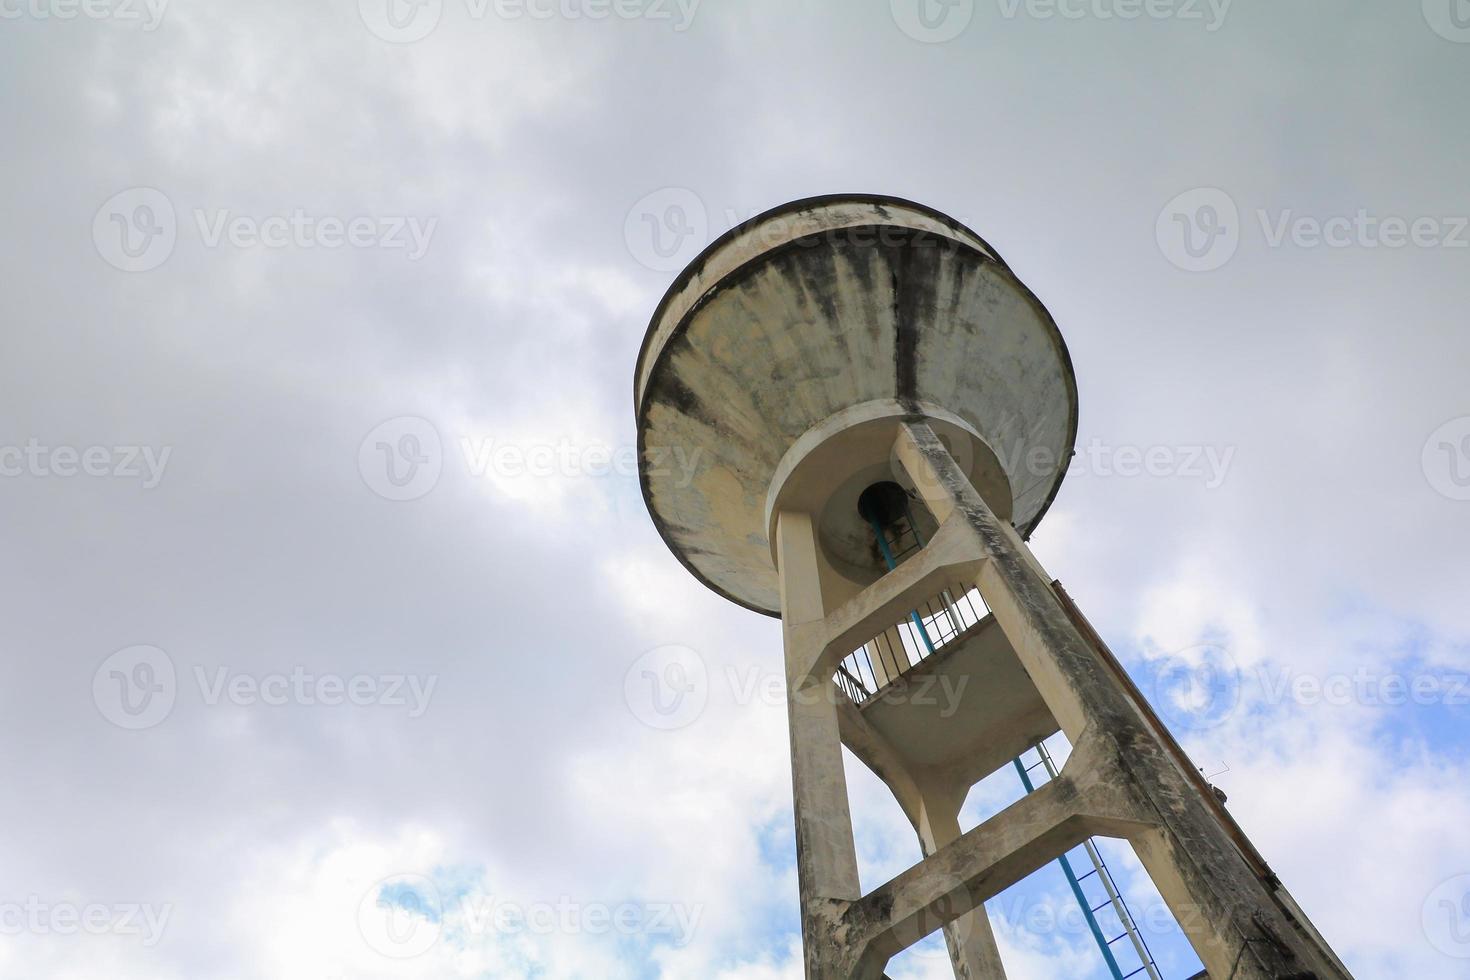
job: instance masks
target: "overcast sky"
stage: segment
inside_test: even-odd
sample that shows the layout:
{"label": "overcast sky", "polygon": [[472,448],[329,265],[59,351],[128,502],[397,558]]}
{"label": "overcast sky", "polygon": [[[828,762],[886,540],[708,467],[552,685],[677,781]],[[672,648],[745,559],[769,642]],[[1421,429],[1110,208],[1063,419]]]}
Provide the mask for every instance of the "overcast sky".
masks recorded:
{"label": "overcast sky", "polygon": [[[704,591],[666,550],[646,517],[631,464],[633,363],[650,314],[678,268],[730,225],[794,198],[846,190],[907,196],[954,215],[990,241],[1051,310],[1069,344],[1080,387],[1079,461],[1033,541],[1041,560],[1069,589],[1230,799],[1231,809],[1358,977],[1456,978],[1470,974],[1470,572],[1469,210],[1470,4],[1148,0],[703,0],[252,0],[0,0],[0,284],[0,606],[7,682],[0,686],[0,976],[143,980],[523,978],[789,980],[800,977],[790,798],[778,625]],[[1070,902],[1057,882],[1039,878],[991,907],[1012,978],[1103,977],[1086,934],[1030,913]],[[884,788],[849,764],[865,886],[919,858],[912,833]],[[672,716],[650,703],[639,678],[672,657],[693,667],[698,696]],[[932,942],[890,966],[896,980],[949,976]],[[1020,791],[986,783],[965,812],[971,825]],[[1168,980],[1184,980],[1191,964],[1159,926]],[[1117,871],[1139,905],[1154,901],[1123,853]]]}

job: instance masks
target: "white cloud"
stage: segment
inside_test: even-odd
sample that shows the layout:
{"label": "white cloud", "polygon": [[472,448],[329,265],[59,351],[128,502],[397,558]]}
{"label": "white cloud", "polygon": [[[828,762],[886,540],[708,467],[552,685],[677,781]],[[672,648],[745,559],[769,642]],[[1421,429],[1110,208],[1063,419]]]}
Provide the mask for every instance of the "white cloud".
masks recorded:
{"label": "white cloud", "polygon": [[[950,45],[916,45],[888,13],[762,2],[701,10],[685,33],[659,23],[474,19],[455,1],[425,41],[397,46],[372,35],[351,2],[171,3],[159,29],[21,17],[0,30],[4,174],[6,325],[0,368],[0,442],[172,445],[168,478],[153,492],[97,482],[2,479],[6,782],[14,799],[0,847],[8,900],[156,902],[176,909],[160,946],[34,933],[0,937],[0,971],[9,976],[156,978],[549,976],[789,980],[799,974],[784,710],[760,682],[780,673],[779,626],[713,598],[664,552],[631,479],[474,477],[457,454],[460,435],[529,444],[630,445],[632,367],[648,316],[670,278],[639,265],[624,237],[628,209],[657,188],[689,188],[708,210],[712,230],[799,195],[846,190],[897,192],[972,221],[1048,304],[1067,337],[1082,387],[1081,437],[1116,445],[1209,444],[1237,449],[1223,485],[1097,477],[1068,482],[1036,541],[1048,564],[1132,664],[1207,640],[1224,644],[1244,670],[1470,669],[1464,505],[1436,495],[1419,459],[1428,432],[1464,413],[1467,288],[1458,253],[1290,254],[1249,239],[1219,273],[1186,278],[1160,256],[1152,233],[1160,205],[1191,185],[1228,187],[1241,209],[1461,211],[1463,54],[1412,18],[1366,10],[1329,22],[1306,8],[1236,18],[1214,35],[1116,23],[980,22]],[[1467,868],[1463,715],[1358,704],[1330,709],[1260,703],[1261,685],[1245,684],[1245,710],[1188,738],[1200,761],[1225,761],[1232,806],[1308,909],[1363,975],[1453,976],[1458,963],[1432,952],[1417,919],[1430,888]],[[478,935],[399,964],[365,950],[353,917],[374,876],[442,873],[517,902],[675,902],[703,909],[692,943],[614,944],[604,936]],[[112,651],[143,642],[165,648],[182,668],[433,674],[441,681],[422,719],[373,710],[212,707],[190,695],[154,730],[115,730],[91,702],[92,673]],[[193,222],[198,208],[264,217],[300,208],[324,215],[403,214],[439,220],[421,261],[383,250],[207,247]],[[402,504],[375,497],[355,466],[364,434],[404,414],[433,419],[450,455],[432,493]],[[130,186],[159,188],[181,215],[177,247],[154,272],[124,273],[104,262],[90,237],[98,205]],[[626,670],[650,648],[692,646],[711,671],[704,714],[674,733],[646,728],[624,701]],[[912,830],[879,784],[851,774],[865,882],[887,877],[918,856]],[[1006,924],[1000,938],[1014,977],[1085,970],[1086,943],[1062,949]],[[943,974],[942,959],[895,963],[895,980]],[[972,819],[1003,801],[998,782],[972,794]],[[1365,117],[1394,138],[1361,140]],[[1191,78],[1236,79],[1204,92]]]}

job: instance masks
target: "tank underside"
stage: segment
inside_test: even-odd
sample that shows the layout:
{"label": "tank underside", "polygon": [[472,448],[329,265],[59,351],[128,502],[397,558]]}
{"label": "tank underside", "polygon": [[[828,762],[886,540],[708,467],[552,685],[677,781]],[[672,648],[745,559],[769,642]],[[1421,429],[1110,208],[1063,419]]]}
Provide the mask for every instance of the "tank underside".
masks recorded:
{"label": "tank underside", "polygon": [[657,528],[679,559],[709,587],[744,606],[778,616],[778,586],[765,521],[768,489],[785,456],[805,433],[842,411],[869,401],[891,400],[921,416],[921,403],[940,406],[964,420],[996,452],[1010,482],[1012,523],[1027,535],[1034,529],[1058,490],[1072,453],[1077,419],[1075,379],[1061,335],[1044,307],[979,236],[934,211],[893,199],[842,197],[799,202],[761,216],[714,243],[672,286],[655,315],[639,359],[635,388],[642,491]]}

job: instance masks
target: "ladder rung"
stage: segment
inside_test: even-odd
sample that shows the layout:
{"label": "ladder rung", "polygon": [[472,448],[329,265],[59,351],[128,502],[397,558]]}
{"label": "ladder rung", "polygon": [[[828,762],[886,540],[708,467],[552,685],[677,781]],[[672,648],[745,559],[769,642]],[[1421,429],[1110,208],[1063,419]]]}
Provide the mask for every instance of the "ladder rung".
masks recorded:
{"label": "ladder rung", "polygon": [[1106,901],[1098,906],[1094,907],[1090,910],[1093,914],[1102,909],[1111,905],[1112,901],[1111,898]]}
{"label": "ladder rung", "polygon": [[1090,872],[1078,879],[1079,884],[1083,881],[1092,876],[1098,873],[1097,869],[1094,869],[1094,871]]}
{"label": "ladder rung", "polygon": [[1128,980],[1130,978],[1147,969],[1149,964],[1141,966],[1125,976],[1122,980]]}
{"label": "ladder rung", "polygon": [[1129,934],[1125,929],[1125,932],[1112,939],[1107,941],[1107,945],[1111,946],[1114,943],[1124,938]]}

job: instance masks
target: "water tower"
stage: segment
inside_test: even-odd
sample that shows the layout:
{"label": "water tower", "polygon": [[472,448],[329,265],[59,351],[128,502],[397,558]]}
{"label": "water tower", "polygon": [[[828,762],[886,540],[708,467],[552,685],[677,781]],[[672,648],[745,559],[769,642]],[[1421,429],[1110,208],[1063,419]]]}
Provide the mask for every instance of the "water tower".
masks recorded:
{"label": "water tower", "polygon": [[[1160,975],[1090,839],[1107,836],[1129,841],[1214,980],[1331,980],[1349,975],[1063,590],[1046,574],[1025,543],[1057,493],[1073,450],[1077,421],[1076,384],[1065,344],[1050,314],[985,241],[942,213],[891,197],[843,196],[801,201],[766,213],[721,237],[677,278],[654,315],[639,357],[634,383],[643,494],[658,531],[688,571],[719,595],[783,622],[805,970],[808,980],[872,980],[899,951],[942,927],[958,978],[990,980],[1005,977],[983,902],[1045,865],[1083,846],[1092,870],[1067,860],[1064,869],[1113,976]],[[888,785],[918,834],[924,857],[917,865],[865,894],[860,888],[842,757],[843,744]],[[963,834],[958,811],[974,783],[1007,765],[1019,771],[1027,796]],[[1060,730],[1073,748],[1059,772],[1041,742]],[[675,446],[699,463],[692,477],[662,464]],[[925,688],[964,692],[953,706],[919,694]],[[1117,937],[1099,925],[1102,915],[1116,915]]]}

